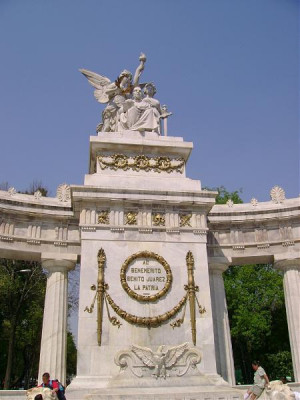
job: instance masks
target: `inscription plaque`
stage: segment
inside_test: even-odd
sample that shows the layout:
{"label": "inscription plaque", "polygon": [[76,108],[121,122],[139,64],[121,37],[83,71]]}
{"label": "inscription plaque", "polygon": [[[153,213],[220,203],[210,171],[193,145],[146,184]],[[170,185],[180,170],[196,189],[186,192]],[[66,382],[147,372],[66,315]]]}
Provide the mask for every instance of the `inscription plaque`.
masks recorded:
{"label": "inscription plaque", "polygon": [[132,255],[126,259],[122,266],[120,274],[121,282],[122,286],[129,296],[137,300],[147,302],[155,301],[165,295],[168,291],[172,282],[172,273],[169,265],[164,258],[155,253],[147,251],[142,251]]}

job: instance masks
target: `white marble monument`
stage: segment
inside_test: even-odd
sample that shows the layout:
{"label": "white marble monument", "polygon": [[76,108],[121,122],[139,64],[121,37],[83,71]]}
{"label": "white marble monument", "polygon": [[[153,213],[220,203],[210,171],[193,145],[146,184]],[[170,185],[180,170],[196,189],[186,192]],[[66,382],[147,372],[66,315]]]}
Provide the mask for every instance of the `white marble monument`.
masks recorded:
{"label": "white marble monument", "polygon": [[[224,205],[215,205],[216,192],[202,190],[200,181],[186,178],[186,165],[193,146],[179,137],[168,136],[167,120],[171,113],[155,98],[156,88],[153,83],[139,83],[147,59],[142,53],[134,77],[125,69],[113,83],[105,77],[86,70],[81,70],[95,89],[95,98],[106,105],[96,135],[90,138],[90,154],[89,173],[85,176],[84,185],[59,185],[56,198],[44,198],[39,191],[32,196],[17,193],[14,188],[0,192],[0,257],[41,261],[48,272],[39,374],[46,371],[64,383],[66,377],[67,273],[80,261],[80,288],[77,375],[67,390],[67,400],[138,399],[238,399],[243,395],[235,389],[234,368],[230,332],[222,272],[230,265],[270,263],[283,271],[286,306],[295,380],[300,381],[299,311],[300,295],[300,198],[286,199],[283,188],[276,186],[270,191],[271,201],[262,203],[253,198],[249,204],[235,204],[230,200]],[[18,399],[25,394],[1,391],[0,398]],[[61,311],[49,318],[52,309]]]}
{"label": "white marble monument", "polygon": [[90,138],[90,169],[83,186],[71,186],[73,206],[79,215],[81,234],[81,262],[77,376],[68,389],[68,399],[141,398],[176,398],[201,397],[212,398],[217,394],[231,398],[240,397],[217,373],[206,240],[207,228],[207,215],[214,204],[216,192],[202,191],[200,182],[187,178],[185,172],[192,145],[179,137],[161,136],[160,121],[163,114],[159,101],[153,98],[156,89],[153,83],[139,84],[139,80],[146,58],[143,53],[133,83],[130,72],[123,71],[114,83],[92,72],[81,70],[95,88],[95,96],[101,102],[107,103],[98,135]]}

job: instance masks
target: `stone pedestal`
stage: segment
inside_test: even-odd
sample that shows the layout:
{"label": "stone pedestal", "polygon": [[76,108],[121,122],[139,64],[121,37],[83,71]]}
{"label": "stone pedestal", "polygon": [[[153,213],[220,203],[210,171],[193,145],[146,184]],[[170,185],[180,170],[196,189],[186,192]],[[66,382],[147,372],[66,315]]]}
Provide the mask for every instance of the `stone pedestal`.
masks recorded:
{"label": "stone pedestal", "polygon": [[68,271],[75,266],[77,259],[77,255],[67,254],[42,253],[42,265],[48,272],[44,311],[39,370],[39,383],[42,383],[42,374],[47,371],[52,379],[57,379],[65,385],[66,380],[66,357],[67,323],[67,297],[68,281],[67,277]]}
{"label": "stone pedestal", "polygon": [[209,267],[210,283],[212,303],[212,307],[216,356],[217,371],[223,378],[226,381],[231,385],[235,385],[235,378],[233,356],[230,330],[224,284],[222,273],[226,270],[230,262],[226,259],[216,257],[209,259]]}
{"label": "stone pedestal", "polygon": [[[193,144],[184,142],[182,138],[162,137],[152,132],[116,132],[92,137],[90,143],[90,172],[85,178],[84,185],[71,187],[74,208],[79,215],[81,232],[81,266],[78,332],[78,355],[77,376],[68,388],[67,397],[71,400],[79,399],[140,398],[150,399],[215,398],[215,394],[231,399],[240,396],[217,374],[207,254],[207,214],[213,205],[217,192],[201,191],[201,182],[186,178],[186,163]],[[167,263],[172,278],[170,286],[162,289],[167,281],[164,269]],[[167,361],[171,350],[175,351],[173,361]],[[186,304],[174,312],[184,298]],[[183,353],[173,350],[187,346]],[[162,295],[157,296],[159,290],[163,290]],[[151,253],[152,257],[140,256]],[[150,300],[142,297],[155,296]]]}
{"label": "stone pedestal", "polygon": [[285,297],[285,301],[289,334],[291,351],[292,357],[295,382],[300,382],[300,258],[284,258],[279,256],[275,258],[275,267],[281,269],[284,273],[283,281]]}

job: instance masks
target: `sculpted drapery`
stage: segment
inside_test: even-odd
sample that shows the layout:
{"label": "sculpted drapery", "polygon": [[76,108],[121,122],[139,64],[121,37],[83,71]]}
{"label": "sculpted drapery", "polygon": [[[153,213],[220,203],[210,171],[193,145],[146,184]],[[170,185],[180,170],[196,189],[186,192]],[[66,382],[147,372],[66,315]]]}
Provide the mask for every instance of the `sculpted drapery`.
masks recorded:
{"label": "sculpted drapery", "polygon": [[123,70],[113,83],[106,77],[84,69],[79,70],[87,77],[90,84],[95,88],[94,93],[95,98],[101,103],[107,104],[102,113],[102,121],[97,128],[97,132],[119,132],[127,130],[138,131],[152,131],[160,134],[160,119],[167,116],[165,109],[161,110],[160,102],[154,98],[156,91],[154,83],[139,84],[139,80],[146,61],[146,57],[142,52],[139,58],[140,63],[137,68],[133,80],[131,73],[127,70]]}

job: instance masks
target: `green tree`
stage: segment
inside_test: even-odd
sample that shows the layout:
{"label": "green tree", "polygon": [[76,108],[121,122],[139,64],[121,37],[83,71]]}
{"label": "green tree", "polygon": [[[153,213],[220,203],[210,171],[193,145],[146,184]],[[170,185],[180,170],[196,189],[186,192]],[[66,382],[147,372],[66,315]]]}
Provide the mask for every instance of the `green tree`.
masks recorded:
{"label": "green tree", "polygon": [[[277,379],[283,376],[292,376],[293,372],[287,325],[282,278],[281,273],[273,269],[271,265],[249,265],[247,266],[231,266],[224,274],[224,280],[232,340],[235,367],[242,372],[242,383],[249,383],[253,381],[253,372],[251,368],[251,360],[258,359],[263,364],[271,379]],[[217,191],[216,204],[226,204],[230,198],[235,204],[244,203],[240,196],[242,189],[230,192],[223,186],[212,189]]]}
{"label": "green tree", "polygon": [[226,204],[229,199],[230,199],[236,204],[243,203],[243,201],[240,196],[241,195],[238,195],[242,193],[242,189],[237,190],[232,192],[227,191],[225,187],[223,186],[222,186],[212,189],[218,191],[218,194],[216,198],[216,204]]}
{"label": "green tree", "polygon": [[74,338],[71,332],[68,332],[67,335],[67,381],[70,381],[76,375],[77,361],[77,351],[75,343]]}
{"label": "green tree", "polygon": [[[40,333],[41,329],[46,278],[41,267],[40,263],[0,259],[0,306],[1,336],[5,344],[1,355],[6,361],[5,373],[1,378],[4,382],[4,389],[8,389],[16,384],[19,379],[25,377],[24,367],[26,363],[25,355],[29,353],[29,348],[32,352],[36,346],[37,337]],[[27,345],[28,351],[24,351]]]}
{"label": "green tree", "polygon": [[[38,376],[39,358],[46,284],[46,276],[40,263],[15,260],[0,259],[0,382],[4,382],[4,389],[19,387],[22,383],[26,388],[35,383],[30,380]],[[76,373],[76,348],[72,334],[68,332],[67,341],[67,371],[69,377]],[[78,289],[78,267],[75,274],[71,274],[72,292],[69,298],[69,310],[78,307],[78,298],[74,294]],[[48,191],[41,182],[33,181],[28,190],[20,192],[31,195],[39,189],[43,196],[47,196]],[[0,188],[5,190],[9,187],[8,183],[2,183]]]}
{"label": "green tree", "polygon": [[[235,366],[242,370],[244,382],[248,383],[252,381],[253,373],[251,369],[251,360],[259,359],[266,369],[271,379],[280,378],[280,376],[292,374],[288,332],[284,300],[283,281],[281,273],[273,269],[271,265],[248,265],[246,266],[231,266],[224,274],[224,279],[230,324]],[[281,360],[281,367],[278,362],[275,365],[274,360]]]}

